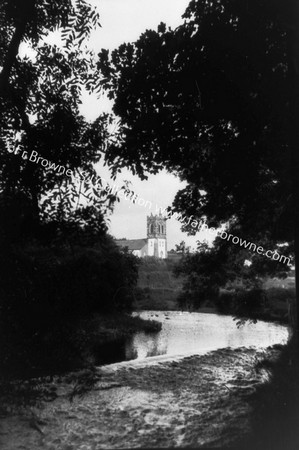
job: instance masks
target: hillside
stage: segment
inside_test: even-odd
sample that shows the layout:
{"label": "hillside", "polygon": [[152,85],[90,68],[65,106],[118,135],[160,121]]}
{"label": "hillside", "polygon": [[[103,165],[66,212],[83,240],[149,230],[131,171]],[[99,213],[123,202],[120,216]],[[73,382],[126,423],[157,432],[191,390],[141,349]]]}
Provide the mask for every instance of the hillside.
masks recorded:
{"label": "hillside", "polygon": [[[178,258],[159,259],[154,257],[146,257],[141,260],[135,300],[134,309],[139,310],[176,310],[180,309],[177,303],[177,299],[183,288],[184,277],[178,277],[174,276],[173,271],[174,267],[179,262]],[[295,292],[294,274],[291,273],[289,277],[285,279],[279,279],[275,278],[263,280],[263,288],[266,293],[268,301],[266,318],[268,316],[275,320],[288,321],[288,314],[289,302],[294,300]],[[203,309],[216,307],[209,303],[203,305]],[[231,313],[231,310],[225,310],[221,312]]]}
{"label": "hillside", "polygon": [[183,277],[175,277],[173,274],[173,270],[176,264],[176,262],[170,259],[160,259],[152,257],[147,257],[142,259],[139,269],[139,277],[137,287],[137,295],[135,308],[139,310],[145,309],[150,310],[177,310],[178,308],[176,301],[177,298],[182,289],[183,283]]}

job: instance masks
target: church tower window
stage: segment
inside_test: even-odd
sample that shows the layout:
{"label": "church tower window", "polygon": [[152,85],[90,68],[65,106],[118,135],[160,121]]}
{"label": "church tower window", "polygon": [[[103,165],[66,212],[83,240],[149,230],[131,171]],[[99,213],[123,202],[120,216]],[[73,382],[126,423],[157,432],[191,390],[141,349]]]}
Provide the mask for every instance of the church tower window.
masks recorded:
{"label": "church tower window", "polygon": [[166,218],[160,213],[159,215],[155,215],[151,214],[151,215],[147,217],[147,230],[148,248],[151,248],[151,252],[150,254],[159,258],[167,258],[167,252],[166,229]]}

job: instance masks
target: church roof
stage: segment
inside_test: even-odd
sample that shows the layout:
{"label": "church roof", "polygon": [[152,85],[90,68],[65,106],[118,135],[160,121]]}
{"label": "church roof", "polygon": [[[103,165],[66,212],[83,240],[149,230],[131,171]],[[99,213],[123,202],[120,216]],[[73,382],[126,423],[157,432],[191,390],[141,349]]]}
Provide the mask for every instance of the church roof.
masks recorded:
{"label": "church roof", "polygon": [[116,244],[120,247],[128,247],[129,250],[139,250],[143,248],[147,243],[147,239],[137,239],[129,240],[123,239],[125,240],[116,240]]}

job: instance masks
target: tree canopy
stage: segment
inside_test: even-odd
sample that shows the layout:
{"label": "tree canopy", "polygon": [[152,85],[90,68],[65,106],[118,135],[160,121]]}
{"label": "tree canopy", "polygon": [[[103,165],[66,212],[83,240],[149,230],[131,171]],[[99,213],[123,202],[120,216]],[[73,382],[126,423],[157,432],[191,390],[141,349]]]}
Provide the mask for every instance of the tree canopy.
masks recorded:
{"label": "tree canopy", "polygon": [[[206,219],[208,225],[214,227],[225,225],[232,234],[289,256],[294,252],[294,211],[297,207],[292,174],[293,159],[290,141],[290,101],[291,95],[290,78],[290,31],[292,27],[290,2],[286,5],[281,0],[219,0],[212,2],[205,0],[192,0],[183,17],[185,22],[174,30],[161,23],[156,31],[148,30],[134,43],[124,44],[110,54],[104,50],[99,54],[98,64],[104,76],[104,86],[115,103],[114,112],[119,119],[119,143],[108,148],[106,156],[116,172],[126,165],[141,177],[165,168],[187,182],[187,186],[177,193],[172,208],[183,215],[197,220]],[[242,278],[245,286],[259,288],[263,276],[286,276],[289,267],[216,238],[212,250],[199,244],[199,253],[187,257],[180,263],[179,272],[187,276],[183,298],[198,305],[205,298],[213,298],[229,282]],[[196,233],[190,221],[181,228],[191,234]]]}
{"label": "tree canopy", "polygon": [[[184,15],[185,23],[173,31],[161,23],[157,31],[147,30],[135,43],[122,45],[110,55],[104,49],[99,56],[99,65],[105,77],[105,86],[115,103],[114,111],[120,120],[121,144],[108,148],[107,159],[118,169],[128,166],[142,177],[148,172],[155,173],[164,167],[180,176],[189,185],[177,194],[174,206],[180,212],[200,218],[205,216],[212,227],[233,218],[241,224],[246,237],[268,237],[276,241],[290,241],[292,237],[292,184],[289,176],[290,160],[288,141],[288,126],[287,39],[286,24],[280,18],[282,3],[268,0],[239,1],[223,0],[212,2],[204,0],[192,0]],[[185,228],[192,233],[191,226]]]}
{"label": "tree canopy", "polygon": [[[97,87],[94,78],[96,71],[93,52],[87,49],[86,44],[92,30],[100,25],[98,11],[85,0],[65,0],[61,1],[33,0],[22,1],[15,0],[1,2],[0,13],[1,34],[0,79],[0,165],[2,200],[12,202],[15,197],[22,194],[32,205],[32,231],[42,222],[73,222],[76,228],[78,224],[85,225],[90,221],[102,228],[102,215],[116,198],[98,188],[94,188],[88,178],[95,174],[94,165],[102,156],[102,151],[106,143],[109,119],[108,115],[101,115],[92,123],[87,122],[80,114],[79,109],[83,88],[91,91]],[[39,156],[55,166],[62,166],[62,170],[46,169],[40,164],[35,163]],[[47,38],[52,32],[62,41],[60,46],[48,43]],[[22,44],[25,56],[19,56],[20,43]],[[66,176],[67,168],[78,177]],[[85,208],[79,201],[85,199]],[[27,159],[35,151],[31,160]]]}
{"label": "tree canopy", "polygon": [[[100,112],[96,120],[89,122],[80,114],[81,91],[96,92],[99,86],[94,54],[85,45],[92,31],[100,24],[98,11],[84,0],[5,0],[0,3],[0,271],[0,309],[1,371],[27,367],[31,369],[40,364],[47,366],[48,355],[57,363],[60,345],[66,345],[63,357],[74,351],[77,358],[82,348],[69,340],[70,330],[82,318],[98,313],[127,311],[132,305],[138,272],[138,259],[131,255],[121,254],[113,239],[107,232],[106,214],[112,207],[117,195],[103,187],[101,177],[97,177],[94,166],[102,157],[108,139],[110,118]],[[51,44],[54,35],[57,45]]]}

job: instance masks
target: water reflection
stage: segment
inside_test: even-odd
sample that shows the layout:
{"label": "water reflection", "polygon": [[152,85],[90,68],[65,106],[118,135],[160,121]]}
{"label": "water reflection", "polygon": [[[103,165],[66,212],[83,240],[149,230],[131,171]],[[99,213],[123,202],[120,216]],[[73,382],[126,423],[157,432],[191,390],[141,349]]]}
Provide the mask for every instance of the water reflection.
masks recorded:
{"label": "water reflection", "polygon": [[126,360],[135,359],[139,359],[166,354],[168,349],[167,342],[161,339],[160,332],[156,333],[147,333],[141,332],[136,334],[126,342]]}
{"label": "water reflection", "polygon": [[238,329],[232,317],[213,314],[194,313],[182,312],[156,312],[146,311],[138,314],[145,319],[154,319],[162,322],[162,330],[157,333],[148,334],[141,332],[134,335],[131,339],[127,341],[125,350],[126,356],[126,360],[133,359],[143,359],[151,356],[166,355],[203,354],[216,349],[227,347],[235,348],[244,346],[267,347],[274,344],[285,343],[288,338],[288,328],[277,324],[263,322],[261,321],[256,324],[246,324]]}
{"label": "water reflection", "polygon": [[147,333],[141,332],[137,333],[127,340],[121,340],[95,349],[96,365],[115,363],[128,360],[141,359],[161,355],[170,355],[203,354],[221,348],[229,347],[233,348],[242,347],[266,347],[276,344],[286,343],[289,334],[287,327],[280,325],[261,321],[256,324],[246,324],[239,329],[231,316],[223,316],[215,314],[201,313],[150,311],[139,313],[133,313],[145,319],[153,319],[162,322],[162,330],[156,333]]}

